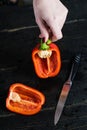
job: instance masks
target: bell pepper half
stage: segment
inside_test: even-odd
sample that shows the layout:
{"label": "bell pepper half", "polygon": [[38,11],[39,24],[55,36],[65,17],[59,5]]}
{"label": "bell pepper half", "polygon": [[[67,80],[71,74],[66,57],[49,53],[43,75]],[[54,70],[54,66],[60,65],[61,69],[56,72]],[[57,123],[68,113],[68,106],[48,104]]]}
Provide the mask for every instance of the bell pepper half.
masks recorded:
{"label": "bell pepper half", "polygon": [[32,115],[37,113],[41,110],[42,106],[45,102],[45,97],[42,93],[35,89],[20,83],[14,83],[16,84],[12,84],[9,89],[8,97],[6,99],[6,108],[13,112],[14,112],[24,115]]}
{"label": "bell pepper half", "polygon": [[42,42],[36,45],[36,46],[32,51],[32,58],[34,66],[35,71],[38,77],[40,78],[44,78],[53,77],[57,75],[60,71],[61,65],[61,60],[60,51],[58,47],[55,43],[53,43],[49,40],[45,43],[41,41]]}

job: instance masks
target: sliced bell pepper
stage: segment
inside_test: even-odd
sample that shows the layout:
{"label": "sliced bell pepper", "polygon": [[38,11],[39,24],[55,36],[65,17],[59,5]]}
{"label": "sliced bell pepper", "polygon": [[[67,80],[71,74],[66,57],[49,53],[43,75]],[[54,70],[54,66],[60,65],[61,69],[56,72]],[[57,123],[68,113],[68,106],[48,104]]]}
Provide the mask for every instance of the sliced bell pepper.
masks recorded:
{"label": "sliced bell pepper", "polygon": [[55,43],[52,43],[49,39],[46,43],[42,42],[36,45],[37,46],[33,49],[32,54],[32,58],[34,66],[34,67],[36,73],[39,78],[44,78],[53,77],[57,75],[60,71],[61,65],[61,60],[60,51],[58,47]]}
{"label": "sliced bell pepper", "polygon": [[45,97],[42,93],[35,89],[20,83],[14,83],[16,84],[12,84],[9,89],[9,93],[7,98],[6,99],[6,108],[13,112],[14,112],[24,115],[32,115],[37,113],[41,110],[42,106],[45,102]]}

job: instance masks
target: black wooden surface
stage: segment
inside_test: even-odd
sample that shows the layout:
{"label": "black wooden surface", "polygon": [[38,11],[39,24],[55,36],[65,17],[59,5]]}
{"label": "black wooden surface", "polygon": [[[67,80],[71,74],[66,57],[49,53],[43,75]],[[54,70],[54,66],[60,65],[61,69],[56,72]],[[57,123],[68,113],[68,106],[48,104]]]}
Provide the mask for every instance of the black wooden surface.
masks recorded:
{"label": "black wooden surface", "polygon": [[[65,24],[63,30],[64,38],[59,41],[55,43],[59,46],[61,52],[62,66],[61,70],[58,76],[54,78],[44,79],[39,79],[36,75],[34,71],[32,62],[31,55],[32,50],[38,41],[39,28],[37,26],[34,18],[32,6],[27,6],[21,7],[8,5],[8,6],[5,5],[0,7],[0,130],[87,130],[87,4],[86,0],[81,1],[77,0],[70,1],[66,0],[65,3],[69,10],[69,13]],[[5,106],[5,102],[8,92],[9,86],[14,82],[19,82],[30,86],[35,88],[44,93],[45,97],[46,97],[46,101],[42,109],[38,114],[31,116],[24,116],[8,111]],[[56,106],[61,89],[63,84],[66,80],[69,74],[73,57],[78,53],[82,53],[79,69],[75,78],[71,89],[66,102],[62,115],[57,126],[54,126],[54,115]]]}

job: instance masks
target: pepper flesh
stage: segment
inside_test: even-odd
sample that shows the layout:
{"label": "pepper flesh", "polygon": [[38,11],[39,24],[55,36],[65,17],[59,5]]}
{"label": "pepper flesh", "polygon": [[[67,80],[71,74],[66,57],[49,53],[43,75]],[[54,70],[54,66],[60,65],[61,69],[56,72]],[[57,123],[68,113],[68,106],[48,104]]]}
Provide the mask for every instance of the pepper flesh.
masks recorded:
{"label": "pepper flesh", "polygon": [[24,115],[32,115],[37,113],[41,110],[42,106],[45,102],[45,97],[42,93],[35,89],[20,83],[14,83],[16,84],[12,84],[10,87],[8,97],[6,99],[6,105],[7,109],[11,110],[10,111],[18,113]]}
{"label": "pepper flesh", "polygon": [[60,71],[61,66],[61,62],[60,51],[57,45],[53,43],[49,44],[49,49],[46,51],[50,51],[53,53],[51,55],[44,58],[42,58],[37,54],[40,53],[41,50],[38,48],[40,48],[40,44],[36,44],[38,45],[33,49],[32,54],[32,58],[34,65],[35,71],[38,77],[43,78],[53,77],[57,75]]}

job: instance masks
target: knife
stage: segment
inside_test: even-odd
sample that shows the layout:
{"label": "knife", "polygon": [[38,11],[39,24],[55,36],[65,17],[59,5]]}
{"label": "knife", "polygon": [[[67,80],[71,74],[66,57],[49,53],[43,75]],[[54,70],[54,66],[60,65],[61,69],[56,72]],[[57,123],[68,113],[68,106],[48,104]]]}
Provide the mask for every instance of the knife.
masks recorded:
{"label": "knife", "polygon": [[77,54],[79,55],[76,55],[72,64],[71,71],[68,79],[64,84],[62,90],[60,94],[58,103],[57,104],[55,113],[54,118],[54,124],[55,126],[58,122],[62,113],[66,100],[69,93],[70,89],[71,88],[73,79],[74,79],[78,69],[79,63],[81,58],[81,54]]}

